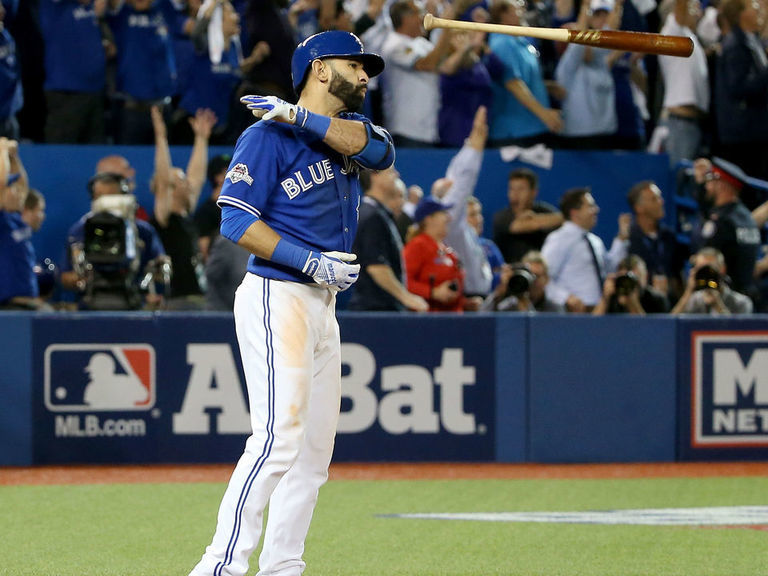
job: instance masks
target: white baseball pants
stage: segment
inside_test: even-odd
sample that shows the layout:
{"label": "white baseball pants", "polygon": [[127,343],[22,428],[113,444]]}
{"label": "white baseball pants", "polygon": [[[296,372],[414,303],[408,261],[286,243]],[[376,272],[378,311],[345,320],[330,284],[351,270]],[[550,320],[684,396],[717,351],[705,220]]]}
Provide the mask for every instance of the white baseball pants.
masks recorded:
{"label": "white baseball pants", "polygon": [[243,576],[248,570],[248,560],[260,541],[264,508],[270,504],[263,549],[259,559],[259,576],[300,576],[306,566],[301,557],[320,486],[325,483],[333,449],[340,407],[341,387],[340,337],[335,312],[335,294],[319,286],[272,280],[248,273],[236,293],[234,309],[236,329],[249,397],[252,434],[247,440],[245,450],[235,468],[219,509],[217,526],[212,542],[190,576]]}

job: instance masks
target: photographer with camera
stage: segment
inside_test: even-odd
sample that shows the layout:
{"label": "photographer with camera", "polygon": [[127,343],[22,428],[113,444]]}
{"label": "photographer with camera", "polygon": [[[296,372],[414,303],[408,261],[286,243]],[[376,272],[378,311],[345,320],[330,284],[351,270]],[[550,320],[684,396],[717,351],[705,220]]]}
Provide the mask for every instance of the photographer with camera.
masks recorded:
{"label": "photographer with camera", "polygon": [[520,262],[512,265],[503,267],[501,273],[501,280],[498,286],[494,291],[485,301],[481,310],[486,311],[505,311],[565,313],[565,307],[550,300],[546,294],[546,287],[549,281],[549,277],[547,263],[540,252],[532,250],[526,253]]}
{"label": "photographer with camera", "polygon": [[136,219],[136,199],[130,192],[129,183],[118,173],[98,173],[89,179],[87,187],[92,201],[91,210],[70,227],[67,236],[67,253],[61,265],[61,287],[76,292],[82,308],[96,310],[129,310],[141,308],[143,303],[142,293],[149,289],[145,299],[147,308],[157,308],[162,302],[162,296],[152,292],[154,272],[169,275],[164,249],[155,230],[148,222]]}
{"label": "photographer with camera", "polygon": [[749,314],[753,313],[753,304],[750,298],[733,290],[728,286],[726,272],[725,260],[722,253],[714,248],[704,248],[693,256],[685,292],[670,313],[675,314],[709,314],[714,315]]}
{"label": "photographer with camera", "polygon": [[667,313],[669,309],[669,304],[665,295],[652,287],[648,286],[648,271],[644,260],[636,255],[630,254],[619,263],[616,273],[608,275],[603,286],[603,295],[600,301],[595,307],[592,314],[598,316],[608,314],[625,314],[638,315]]}

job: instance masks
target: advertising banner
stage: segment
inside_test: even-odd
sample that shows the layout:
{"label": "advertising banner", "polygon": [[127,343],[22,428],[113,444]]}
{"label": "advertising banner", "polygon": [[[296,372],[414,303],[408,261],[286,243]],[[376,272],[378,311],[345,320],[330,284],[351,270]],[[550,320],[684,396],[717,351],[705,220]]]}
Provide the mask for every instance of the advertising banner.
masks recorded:
{"label": "advertising banner", "polygon": [[[250,431],[247,394],[231,315],[130,314],[114,315],[91,314],[68,318],[44,317],[34,319],[32,352],[33,362],[33,450],[35,463],[235,462]],[[458,322],[448,316],[438,319],[354,316],[341,319],[342,349],[342,402],[335,460],[494,460],[494,321],[490,318]]]}
{"label": "advertising banner", "polygon": [[34,454],[37,463],[90,462],[227,462],[238,458],[250,429],[245,392],[231,317],[227,315],[206,315],[192,316],[128,314],[110,316],[89,314],[66,319],[52,317],[36,319],[33,340],[35,406]]}
{"label": "advertising banner", "polygon": [[712,460],[762,459],[768,457],[768,326],[764,320],[742,320],[735,324],[702,320],[681,322],[679,336],[679,405],[680,409],[678,459]]}
{"label": "advertising banner", "polygon": [[492,316],[476,317],[441,314],[426,318],[420,315],[400,315],[350,314],[341,316],[340,326],[342,341],[342,407],[334,459],[339,460],[493,460],[495,456],[494,404],[496,376],[494,372],[495,346],[495,320]]}

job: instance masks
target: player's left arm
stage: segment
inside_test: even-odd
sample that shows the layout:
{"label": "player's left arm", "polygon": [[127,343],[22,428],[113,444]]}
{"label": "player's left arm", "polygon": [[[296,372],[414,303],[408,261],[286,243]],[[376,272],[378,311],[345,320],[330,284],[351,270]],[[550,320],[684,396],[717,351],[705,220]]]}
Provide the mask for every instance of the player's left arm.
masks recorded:
{"label": "player's left arm", "polygon": [[[395,148],[390,134],[384,128],[375,125],[360,115],[361,120],[353,119],[332,118],[324,142],[336,150],[348,156],[364,168],[376,170],[381,170],[391,167],[395,160]],[[347,148],[351,153],[344,152],[339,148]]]}
{"label": "player's left arm", "polygon": [[264,120],[274,120],[298,126],[302,129],[322,139],[324,143],[343,155],[348,156],[365,168],[379,170],[386,169],[394,163],[395,155],[392,139],[386,130],[371,123],[362,115],[347,113],[345,118],[326,116],[314,113],[301,106],[291,104],[273,96],[261,96],[249,95],[239,99],[255,116]]}

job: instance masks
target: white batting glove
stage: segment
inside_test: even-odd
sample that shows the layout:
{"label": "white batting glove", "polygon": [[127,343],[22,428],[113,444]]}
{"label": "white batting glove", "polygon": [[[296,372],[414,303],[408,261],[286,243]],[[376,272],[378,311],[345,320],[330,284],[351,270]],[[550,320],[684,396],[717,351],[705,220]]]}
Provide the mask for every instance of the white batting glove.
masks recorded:
{"label": "white batting glove", "polygon": [[335,292],[341,292],[351,287],[358,278],[360,264],[349,264],[357,258],[355,254],[334,251],[321,253],[311,252],[301,272],[311,276],[315,282],[321,286],[326,287]]}
{"label": "white batting glove", "polygon": [[240,98],[240,102],[244,104],[250,110],[254,116],[263,120],[268,120],[272,119],[289,124],[294,124],[301,108],[294,104],[291,104],[279,98],[272,96],[247,95]]}

